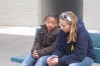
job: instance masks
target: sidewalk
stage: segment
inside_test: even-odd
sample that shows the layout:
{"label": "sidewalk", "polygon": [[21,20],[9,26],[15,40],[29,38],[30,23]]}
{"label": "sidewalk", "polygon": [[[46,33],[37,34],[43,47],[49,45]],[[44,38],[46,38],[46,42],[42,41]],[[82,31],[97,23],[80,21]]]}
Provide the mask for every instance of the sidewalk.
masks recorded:
{"label": "sidewalk", "polygon": [[35,30],[36,27],[18,27],[4,26],[0,26],[0,66],[20,66],[20,64],[19,63],[11,62],[10,59],[12,56],[16,56],[21,55],[19,56],[23,55],[27,55],[30,54],[30,51],[33,45],[34,40]]}
{"label": "sidewalk", "polygon": [[21,35],[25,35],[34,36],[35,35],[35,31],[36,27],[17,27],[5,26],[0,26],[0,33],[4,34],[8,34]]}
{"label": "sidewalk", "polygon": [[[35,29],[38,27],[22,27],[14,26],[16,27],[8,26],[0,26],[0,33],[4,34],[8,34],[21,35],[25,35],[34,36],[35,34]],[[100,31],[98,30],[88,30],[88,32],[93,33],[100,33]]]}
{"label": "sidewalk", "polygon": [[[19,63],[11,62],[10,59],[12,56],[22,55],[26,55],[29,54],[32,47],[33,46],[34,38],[36,27],[19,27],[5,26],[0,26],[0,38],[1,36],[0,41],[0,66],[13,66],[11,65],[16,66],[20,66],[20,64]],[[96,33],[99,31],[97,30],[88,30],[89,32]],[[100,64],[95,64],[92,66],[100,66]]]}

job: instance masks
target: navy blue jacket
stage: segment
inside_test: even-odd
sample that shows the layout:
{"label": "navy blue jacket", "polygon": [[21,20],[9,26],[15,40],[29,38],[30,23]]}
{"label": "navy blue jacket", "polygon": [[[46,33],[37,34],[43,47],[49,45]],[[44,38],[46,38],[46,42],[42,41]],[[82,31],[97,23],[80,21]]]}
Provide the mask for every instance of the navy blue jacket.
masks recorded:
{"label": "navy blue jacket", "polygon": [[[59,31],[58,37],[58,41],[55,51],[51,54],[54,55],[58,55],[59,59],[58,57],[58,62],[63,66],[65,66],[72,63],[82,62],[80,61],[84,60],[85,57],[91,57],[93,60],[96,56],[94,53],[94,51],[92,41],[87,30],[86,30],[83,22],[81,21],[83,20],[78,20],[77,25],[77,38],[76,42],[74,42],[68,43],[67,36],[68,38],[69,33],[64,33],[64,31],[62,30]],[[74,47],[74,51],[71,51],[72,44]]]}

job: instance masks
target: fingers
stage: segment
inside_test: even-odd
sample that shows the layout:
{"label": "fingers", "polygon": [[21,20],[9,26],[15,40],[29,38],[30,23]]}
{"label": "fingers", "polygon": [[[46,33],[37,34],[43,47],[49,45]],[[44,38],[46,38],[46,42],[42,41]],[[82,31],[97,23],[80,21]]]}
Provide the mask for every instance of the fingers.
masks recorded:
{"label": "fingers", "polygon": [[32,54],[35,58],[39,58],[39,55],[36,55]]}
{"label": "fingers", "polygon": [[49,64],[50,66],[58,64],[58,58],[51,58],[51,57],[47,59],[48,66]]}
{"label": "fingers", "polygon": [[50,61],[51,59],[52,58],[48,57],[47,61]]}
{"label": "fingers", "polygon": [[52,66],[53,65],[52,60],[50,57],[47,59],[47,64],[50,66]]}
{"label": "fingers", "polygon": [[34,51],[33,54],[37,53],[37,51]]}
{"label": "fingers", "polygon": [[39,58],[39,56],[37,52],[35,50],[32,55],[36,58]]}
{"label": "fingers", "polygon": [[37,55],[39,54],[36,52],[32,54]]}
{"label": "fingers", "polygon": [[38,58],[39,58],[39,55],[36,55],[33,57]]}

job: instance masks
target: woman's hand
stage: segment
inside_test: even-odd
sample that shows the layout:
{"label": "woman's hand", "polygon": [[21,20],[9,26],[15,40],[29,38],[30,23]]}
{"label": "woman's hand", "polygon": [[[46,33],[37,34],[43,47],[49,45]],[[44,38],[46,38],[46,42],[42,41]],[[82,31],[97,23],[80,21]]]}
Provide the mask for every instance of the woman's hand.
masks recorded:
{"label": "woman's hand", "polygon": [[37,52],[38,51],[34,51],[32,55],[36,58],[39,58],[39,56]]}
{"label": "woman's hand", "polygon": [[53,58],[51,62],[53,65],[59,64],[58,63],[58,58]]}
{"label": "woman's hand", "polygon": [[50,58],[50,56],[47,60],[48,65],[51,66],[58,64],[58,58]]}
{"label": "woman's hand", "polygon": [[47,64],[50,66],[52,66],[52,60],[50,56],[47,60]]}

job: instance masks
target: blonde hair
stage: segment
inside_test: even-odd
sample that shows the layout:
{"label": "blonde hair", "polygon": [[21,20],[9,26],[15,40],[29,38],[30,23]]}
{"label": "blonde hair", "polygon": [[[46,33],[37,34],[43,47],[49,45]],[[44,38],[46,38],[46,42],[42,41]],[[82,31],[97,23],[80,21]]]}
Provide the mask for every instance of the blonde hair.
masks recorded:
{"label": "blonde hair", "polygon": [[[77,36],[76,32],[77,30],[77,23],[78,19],[76,15],[71,11],[65,11],[67,12],[62,12],[64,13],[70,17],[71,21],[67,20],[68,23],[67,24],[71,25],[71,28],[69,33],[68,42],[76,42]],[[60,17],[61,19],[63,18],[61,17]],[[64,20],[65,20],[65,19],[64,18]]]}

